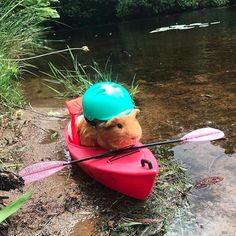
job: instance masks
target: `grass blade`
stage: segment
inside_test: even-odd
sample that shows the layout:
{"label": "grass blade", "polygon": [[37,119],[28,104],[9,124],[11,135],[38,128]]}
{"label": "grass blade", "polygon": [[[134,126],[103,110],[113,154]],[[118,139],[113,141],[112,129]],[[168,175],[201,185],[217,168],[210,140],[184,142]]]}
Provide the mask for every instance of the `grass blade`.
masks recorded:
{"label": "grass blade", "polygon": [[2,222],[11,215],[15,213],[17,210],[21,208],[23,204],[25,204],[32,195],[35,190],[34,189],[27,192],[17,199],[5,207],[0,211],[0,223]]}

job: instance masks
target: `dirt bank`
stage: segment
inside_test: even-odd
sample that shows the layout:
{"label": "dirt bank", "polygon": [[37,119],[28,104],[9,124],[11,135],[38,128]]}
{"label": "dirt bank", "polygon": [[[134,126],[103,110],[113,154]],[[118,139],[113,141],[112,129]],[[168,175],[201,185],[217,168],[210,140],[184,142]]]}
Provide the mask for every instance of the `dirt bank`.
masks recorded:
{"label": "dirt bank", "polygon": [[[142,232],[147,233],[144,235],[153,235],[165,230],[166,225],[174,216],[176,211],[181,208],[190,185],[185,175],[184,169],[172,160],[172,153],[165,149],[155,150],[160,165],[162,169],[160,173],[152,194],[146,201],[140,201],[126,197],[99,184],[86,175],[76,167],[61,172],[36,183],[9,191],[1,191],[0,196],[10,197],[4,200],[5,205],[29,189],[34,188],[36,191],[28,202],[2,226],[1,231],[2,235],[13,236],[17,235],[22,236],[26,236],[47,235],[52,236],[57,235],[62,236],[69,235],[73,236],[112,235],[138,235]],[[15,168],[16,173],[20,169],[33,163],[49,160],[60,160],[64,159],[64,155],[63,130],[68,119],[65,108],[38,108],[40,107],[24,110],[20,120],[14,119],[11,123],[19,124],[20,130],[17,138],[15,138],[15,133],[7,126],[3,132],[11,136],[7,139],[15,141],[3,143],[5,149],[14,153],[18,149],[18,160],[15,155],[12,159],[13,163],[17,161]]]}
{"label": "dirt bank", "polygon": [[[76,234],[72,232],[77,222],[81,222],[86,219],[94,218],[95,211],[87,206],[83,201],[83,195],[80,190],[80,182],[70,178],[71,171],[65,170],[42,181],[22,187],[8,191],[0,191],[0,195],[5,198],[4,205],[15,199],[24,192],[32,188],[37,189],[33,196],[22,209],[15,214],[2,226],[0,235],[6,235],[10,236],[21,235],[71,235],[91,235],[90,229],[93,230],[94,226],[86,227],[87,234],[80,234],[78,225],[76,229]],[[15,163],[15,172],[24,167],[37,162],[48,160],[62,160],[64,156],[63,150],[64,146],[63,139],[63,128],[66,122],[66,112],[64,108],[51,109],[49,108],[40,108],[33,110],[29,107],[28,110],[23,110],[23,115],[20,120],[14,118],[9,122],[15,125],[9,126],[5,125],[5,128],[2,128],[1,145],[1,155],[5,156],[7,165]],[[18,133],[16,133],[16,127],[18,127]],[[84,231],[82,226],[81,230]]]}

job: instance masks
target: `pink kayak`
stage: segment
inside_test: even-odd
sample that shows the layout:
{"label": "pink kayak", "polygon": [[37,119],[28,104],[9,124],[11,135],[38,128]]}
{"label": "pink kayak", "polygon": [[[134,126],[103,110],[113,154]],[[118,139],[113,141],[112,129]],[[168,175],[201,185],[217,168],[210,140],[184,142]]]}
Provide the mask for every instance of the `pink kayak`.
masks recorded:
{"label": "pink kayak", "polygon": [[[123,154],[95,159],[85,161],[78,164],[81,168],[85,172],[97,181],[106,186],[112,189],[130,197],[143,200],[147,198],[151,192],[155,181],[156,176],[158,172],[158,165],[156,159],[148,148],[142,148],[144,149],[139,149],[127,154]],[[64,136],[67,147],[73,159],[80,160],[88,157],[107,152],[107,150],[97,147],[94,148],[82,146],[73,143],[68,133],[68,128],[72,127],[67,125],[65,129]],[[137,144],[140,145],[141,143]]]}
{"label": "pink kayak", "polygon": [[[151,192],[159,169],[156,158],[148,148],[142,148],[128,153],[110,156],[97,159],[90,159],[77,164],[89,175],[97,181],[106,186],[127,196],[143,200],[147,198]],[[81,146],[79,137],[76,130],[76,120],[82,111],[82,99],[80,96],[79,98],[65,102],[71,116],[71,120],[65,128],[64,136],[66,145],[71,155],[74,160],[81,160],[96,155],[105,153],[108,151],[99,147],[89,147]],[[141,143],[137,143],[137,145],[141,145]]]}

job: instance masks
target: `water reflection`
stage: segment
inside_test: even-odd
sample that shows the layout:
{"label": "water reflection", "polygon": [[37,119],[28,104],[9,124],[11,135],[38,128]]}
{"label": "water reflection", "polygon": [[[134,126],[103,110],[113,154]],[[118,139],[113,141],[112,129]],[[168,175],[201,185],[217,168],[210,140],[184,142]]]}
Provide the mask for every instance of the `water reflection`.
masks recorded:
{"label": "water reflection", "polygon": [[161,27],[154,30],[150,31],[150,33],[156,33],[163,32],[171,30],[187,30],[197,28],[197,27],[201,28],[210,27],[208,26],[218,24],[221,22],[219,21],[217,22],[203,23],[199,23],[183,24],[177,24],[164,27]]}
{"label": "water reflection", "polygon": [[[172,79],[179,71],[189,75],[212,72],[235,69],[233,61],[236,56],[236,43],[235,36],[236,29],[234,26],[236,22],[235,14],[235,10],[223,9],[215,9],[211,10],[205,10],[183,14],[178,14],[171,16],[156,18],[140,21],[128,22],[112,25],[97,27],[91,27],[78,30],[70,31],[57,32],[53,39],[65,39],[64,43],[53,44],[53,47],[64,48],[67,44],[71,47],[76,47],[86,45],[91,49],[90,55],[85,55],[77,54],[82,61],[91,61],[92,58],[101,63],[105,63],[108,58],[110,58],[114,71],[119,74],[122,80],[131,80],[135,74],[140,77],[146,80],[152,81]],[[203,22],[216,22],[220,20],[221,24],[206,28],[199,28],[195,30],[185,31],[169,31],[162,34],[149,34],[150,31],[158,27],[179,24],[190,24],[193,22],[199,22],[199,18]]]}

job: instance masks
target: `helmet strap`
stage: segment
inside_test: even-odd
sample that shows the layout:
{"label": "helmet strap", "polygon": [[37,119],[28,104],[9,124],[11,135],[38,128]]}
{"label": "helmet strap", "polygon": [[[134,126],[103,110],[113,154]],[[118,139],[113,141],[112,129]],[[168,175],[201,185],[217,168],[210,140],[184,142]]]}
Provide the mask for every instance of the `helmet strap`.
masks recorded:
{"label": "helmet strap", "polygon": [[84,117],[86,121],[87,122],[94,127],[95,127],[100,124],[105,122],[107,121],[96,120],[96,119],[92,121],[91,121],[87,118],[84,116]]}
{"label": "helmet strap", "polygon": [[96,122],[95,121],[91,121],[84,116],[84,117],[86,121],[87,122],[91,125],[94,126],[96,126]]}

